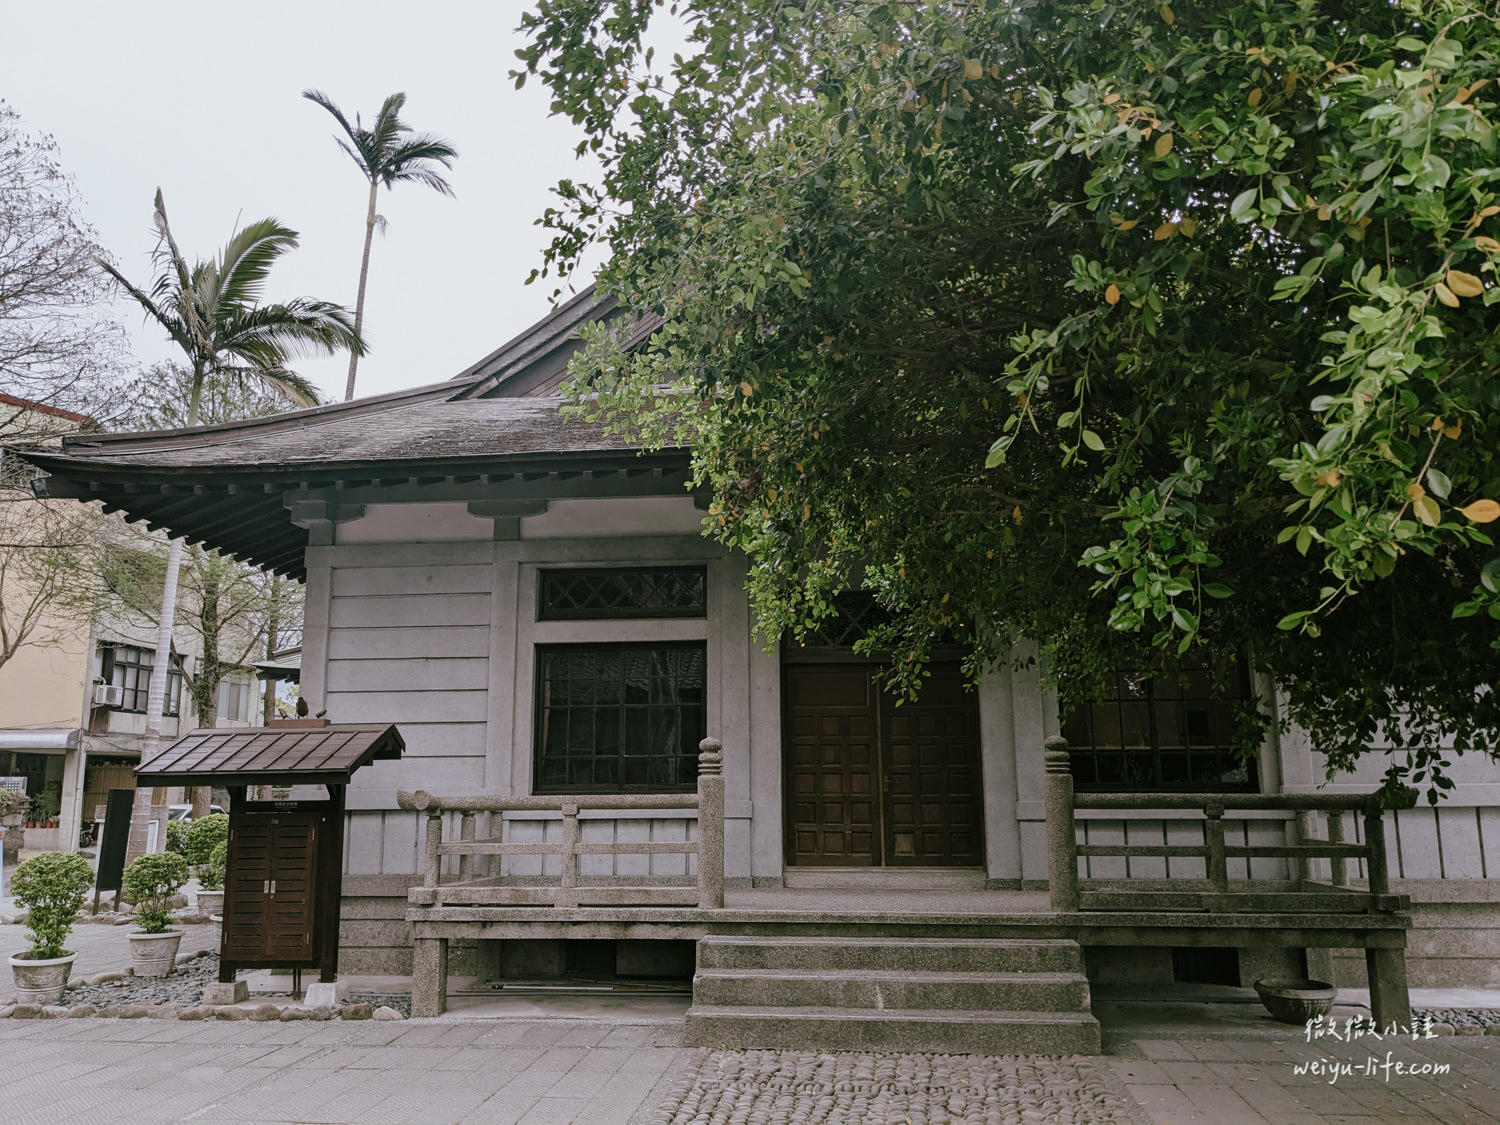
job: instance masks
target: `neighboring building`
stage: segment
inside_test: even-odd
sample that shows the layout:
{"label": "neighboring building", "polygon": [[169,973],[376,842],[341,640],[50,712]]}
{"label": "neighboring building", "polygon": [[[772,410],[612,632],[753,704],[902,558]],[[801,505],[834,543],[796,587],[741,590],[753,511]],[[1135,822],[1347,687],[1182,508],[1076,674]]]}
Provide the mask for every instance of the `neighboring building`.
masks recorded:
{"label": "neighboring building", "polygon": [[[700,737],[724,742],[726,873],[730,887],[870,887],[872,871],[898,886],[903,868],[923,884],[1023,890],[1047,886],[1042,740],[1067,728],[1079,789],[1365,793],[1379,784],[1379,754],[1327,787],[1306,736],[1269,734],[1256,767],[1244,769],[1228,753],[1227,704],[1195,682],[1175,689],[1123,671],[1117,694],[1065,722],[1034,668],[1006,662],[966,692],[956,662],[939,660],[919,702],[892,708],[872,684],[873,663],[851,653],[863,606],[852,598],[815,647],[766,649],[754,639],[744,585],[747,560],[701,535],[703,497],[690,493],[687,451],[645,453],[560,409],[556,393],[579,323],[614,312],[585,294],[453,381],[369,399],[191,431],[70,438],[62,455],[31,454],[60,494],[82,496],[307,581],[300,687],[312,710],[338,722],[399,724],[406,757],[361,770],[349,792],[344,969],[389,974],[411,971],[405,891],[421,878],[422,816],[398,808],[397,789],[456,795],[690,793]],[[1413,898],[1412,983],[1500,986],[1500,766],[1475,755],[1454,766],[1455,791],[1443,805],[1387,815],[1394,889]],[[1179,821],[1090,809],[1080,829],[1080,843],[1182,842]],[[591,839],[682,840],[687,819],[648,813],[585,821]],[[688,874],[682,855],[583,856],[582,875],[670,879]],[[1090,951],[1092,973],[1172,980],[1172,950]],[[1089,857],[1090,873],[1167,881],[1189,876],[1186,865],[1166,855],[1146,860]],[[1235,821],[1244,845],[1287,843],[1287,817]],[[510,839],[556,839],[557,816],[506,813]],[[1233,859],[1231,871],[1289,878],[1288,859]],[[506,877],[540,873],[548,858],[505,857]],[[1274,711],[1274,686],[1245,677],[1241,686]],[[1341,954],[1334,970],[1347,981],[1363,982]]]}
{"label": "neighboring building", "polygon": [[[0,776],[24,776],[34,809],[52,807],[55,827],[28,828],[25,848],[34,851],[76,848],[82,826],[93,823],[111,788],[133,788],[133,769],[140,759],[147,695],[154,654],[155,625],[142,619],[108,618],[82,607],[87,598],[71,598],[48,605],[30,640],[0,667]],[[233,669],[221,684],[216,726],[245,726],[260,722],[253,669]],[[179,670],[170,672],[163,736],[169,740],[200,724]],[[80,415],[0,395],[4,406],[40,415],[56,428],[88,432],[92,420]],[[179,625],[173,639],[189,673],[200,655],[196,634]],[[21,504],[74,509],[73,500],[27,498]]]}

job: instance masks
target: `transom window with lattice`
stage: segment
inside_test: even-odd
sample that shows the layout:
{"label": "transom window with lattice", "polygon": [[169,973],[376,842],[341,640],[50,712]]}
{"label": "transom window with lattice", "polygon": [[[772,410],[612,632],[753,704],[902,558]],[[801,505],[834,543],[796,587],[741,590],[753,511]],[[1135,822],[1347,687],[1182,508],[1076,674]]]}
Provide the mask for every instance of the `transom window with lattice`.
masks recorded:
{"label": "transom window with lattice", "polygon": [[706,618],[707,573],[705,567],[599,568],[543,570],[540,575],[538,620],[587,620],[653,618]]}

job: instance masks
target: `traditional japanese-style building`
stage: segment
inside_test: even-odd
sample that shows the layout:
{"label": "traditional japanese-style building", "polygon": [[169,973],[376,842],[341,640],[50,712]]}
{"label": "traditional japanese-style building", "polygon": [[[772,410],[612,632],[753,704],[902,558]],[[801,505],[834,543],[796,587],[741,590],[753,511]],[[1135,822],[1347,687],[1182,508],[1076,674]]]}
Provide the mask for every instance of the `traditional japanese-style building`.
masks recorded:
{"label": "traditional japanese-style building", "polygon": [[[148,434],[78,435],[60,451],[28,453],[54,495],[84,498],[307,582],[300,688],[312,711],[340,723],[396,723],[406,756],[363,769],[348,789],[341,966],[345,972],[415,973],[419,1010],[440,1010],[449,973],[493,977],[566,972],[571,940],[611,940],[618,973],[691,972],[697,940],[696,1025],[703,1041],[766,1042],[772,1021],[801,1020],[831,1043],[882,1041],[847,1012],[886,1027],[926,1010],[949,1031],[901,1032],[906,1043],[1089,1047],[1087,977],[1145,983],[1329,974],[1348,985],[1377,980],[1377,1008],[1404,1011],[1406,936],[1415,984],[1500,986],[1500,767],[1479,757],[1457,761],[1454,794],[1440,807],[1381,812],[1367,806],[1381,772],[1374,753],[1359,773],[1328,783],[1306,737],[1270,735],[1253,767],[1229,753],[1229,700],[1213,697],[1207,676],[1167,685],[1123,670],[1117,693],[1065,722],[1033,664],[1007,661],[967,691],[956,662],[938,662],[922,699],[897,708],[874,685],[875,663],[851,653],[861,606],[852,600],[816,646],[767,648],[753,637],[743,558],[701,535],[704,497],[690,492],[688,450],[646,452],[563,409],[557,394],[579,325],[616,312],[587,291],[453,381],[241,423]],[[1274,711],[1274,685],[1243,676],[1243,689]],[[1067,730],[1072,759],[1043,743]]]}

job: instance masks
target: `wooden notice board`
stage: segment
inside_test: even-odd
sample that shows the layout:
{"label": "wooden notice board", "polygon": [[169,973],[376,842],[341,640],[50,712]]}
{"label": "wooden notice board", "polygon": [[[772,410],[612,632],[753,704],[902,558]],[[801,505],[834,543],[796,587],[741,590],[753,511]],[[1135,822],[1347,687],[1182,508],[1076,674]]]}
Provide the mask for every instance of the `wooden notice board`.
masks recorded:
{"label": "wooden notice board", "polygon": [[221,980],[231,981],[239,968],[320,968],[323,980],[333,980],[337,970],[337,936],[342,859],[343,786],[330,786],[329,801],[245,801],[242,789],[232,789],[221,947]]}

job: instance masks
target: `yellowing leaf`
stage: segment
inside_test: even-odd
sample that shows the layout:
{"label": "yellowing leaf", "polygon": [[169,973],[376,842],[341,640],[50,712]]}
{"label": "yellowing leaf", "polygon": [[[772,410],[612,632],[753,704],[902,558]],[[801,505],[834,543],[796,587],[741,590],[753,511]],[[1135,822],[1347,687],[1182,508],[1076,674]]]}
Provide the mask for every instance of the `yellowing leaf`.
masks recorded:
{"label": "yellowing leaf", "polygon": [[1173,134],[1169,132],[1160,135],[1156,141],[1154,147],[1154,153],[1159,158],[1165,157],[1173,149]]}
{"label": "yellowing leaf", "polygon": [[1178,232],[1178,224],[1171,222],[1165,222],[1153,231],[1153,239],[1159,241],[1170,239]]}
{"label": "yellowing leaf", "polygon": [[1287,97],[1291,97],[1295,92],[1298,80],[1298,77],[1295,71],[1289,71],[1286,75],[1283,81],[1283,92]]}
{"label": "yellowing leaf", "polygon": [[1408,497],[1415,501],[1423,498],[1426,494],[1425,488],[1419,482],[1413,482],[1406,487],[1405,492]]}
{"label": "yellowing leaf", "polygon": [[976,59],[969,59],[965,61],[964,68],[965,78],[971,80],[977,80],[983,77],[983,67],[980,61]]}
{"label": "yellowing leaf", "polygon": [[1450,426],[1444,426],[1442,431],[1444,436],[1450,439],[1456,439],[1461,436],[1463,423],[1461,417],[1458,422]]}
{"label": "yellowing leaf", "polygon": [[1318,208],[1317,217],[1320,221],[1328,222],[1332,215],[1332,208],[1331,204],[1325,203]]}
{"label": "yellowing leaf", "polygon": [[747,398],[752,396],[754,392],[753,386],[747,381],[742,381],[740,385],[741,393]]}
{"label": "yellowing leaf", "polygon": [[768,489],[767,494],[768,500],[773,503],[777,500],[779,493],[777,489],[773,487]]}
{"label": "yellowing leaf", "polygon": [[1178,223],[1179,231],[1186,237],[1192,237],[1196,231],[1196,221],[1191,218],[1185,218]]}
{"label": "yellowing leaf", "polygon": [[1438,504],[1430,497],[1424,496],[1413,502],[1413,509],[1423,524],[1429,527],[1435,527],[1440,521],[1440,512]]}
{"label": "yellowing leaf", "polygon": [[1247,98],[1247,102],[1250,106],[1254,107],[1259,105],[1263,97],[1263,90],[1259,87],[1257,87],[1250,92]]}
{"label": "yellowing leaf", "polygon": [[1175,24],[1175,15],[1170,6],[1164,3],[1159,9],[1159,13],[1162,20],[1170,26]]}
{"label": "yellowing leaf", "polygon": [[1482,523],[1488,523],[1500,518],[1500,503],[1492,499],[1480,499],[1458,510],[1471,522]]}
{"label": "yellowing leaf", "polygon": [[1477,217],[1481,220],[1496,214],[1500,214],[1500,206],[1494,205],[1488,205],[1479,212]]}
{"label": "yellowing leaf", "polygon": [[1438,283],[1435,287],[1434,291],[1437,298],[1441,303],[1449,307],[1458,307],[1460,303],[1458,297],[1450,290],[1448,286],[1442,283]]}
{"label": "yellowing leaf", "polygon": [[1430,429],[1434,432],[1441,431],[1444,427],[1445,424],[1441,416],[1435,417],[1430,425]]}
{"label": "yellowing leaf", "polygon": [[1477,248],[1489,254],[1493,254],[1500,253],[1500,242],[1488,236],[1477,236],[1474,240]]}
{"label": "yellowing leaf", "polygon": [[1445,281],[1448,287],[1455,295],[1462,297],[1476,297],[1482,295],[1484,291],[1483,282],[1476,276],[1466,272],[1454,269],[1448,271]]}
{"label": "yellowing leaf", "polygon": [[1337,488],[1341,481],[1341,473],[1336,469],[1323,470],[1317,474],[1317,483],[1321,486],[1331,488]]}
{"label": "yellowing leaf", "polygon": [[1104,296],[1106,303],[1112,306],[1118,303],[1121,295],[1120,291],[1116,285],[1112,284],[1106,288]]}
{"label": "yellowing leaf", "polygon": [[1128,231],[1139,225],[1140,219],[1132,219],[1116,223],[1116,230],[1123,232]]}
{"label": "yellowing leaf", "polygon": [[1121,100],[1121,96],[1117,91],[1106,96],[1103,100],[1103,105],[1113,105]]}
{"label": "yellowing leaf", "polygon": [[1022,510],[1020,505],[1015,505],[1012,512],[1012,519],[1016,522],[1020,522],[1022,518]]}
{"label": "yellowing leaf", "polygon": [[804,504],[802,508],[802,517],[804,521],[809,520],[811,512],[810,505]]}

